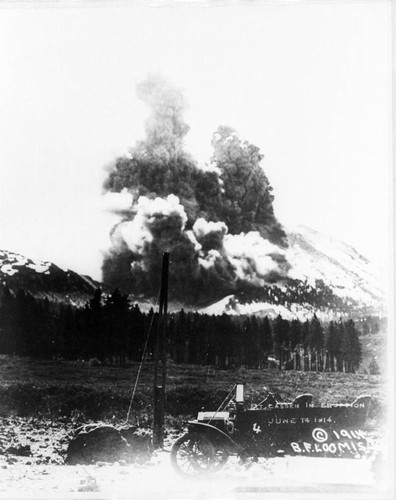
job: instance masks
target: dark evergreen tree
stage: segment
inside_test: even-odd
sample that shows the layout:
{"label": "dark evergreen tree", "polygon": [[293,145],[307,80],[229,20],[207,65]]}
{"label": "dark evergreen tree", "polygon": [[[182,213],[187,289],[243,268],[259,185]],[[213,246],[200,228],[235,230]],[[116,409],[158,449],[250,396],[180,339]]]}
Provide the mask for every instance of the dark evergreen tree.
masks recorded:
{"label": "dark evergreen tree", "polygon": [[345,371],[350,372],[355,372],[358,368],[362,359],[362,349],[359,337],[358,331],[353,320],[348,320],[345,324],[345,329],[344,334],[342,338],[342,342],[341,346],[343,359],[345,366]]}
{"label": "dark evergreen tree", "polygon": [[103,309],[106,333],[105,334],[105,343],[108,356],[112,362],[114,357],[116,363],[119,364],[125,365],[128,344],[128,340],[130,329],[129,319],[130,321],[128,295],[121,295],[118,289],[115,289],[112,294],[107,297]]}
{"label": "dark evergreen tree", "polygon": [[260,329],[260,367],[266,368],[268,363],[267,359],[268,355],[273,351],[273,344],[271,323],[270,322],[268,316],[265,316],[262,322]]}
{"label": "dark evergreen tree", "polygon": [[14,334],[15,336],[15,354],[22,356],[37,355],[37,348],[36,348],[38,332],[37,331],[36,319],[34,313],[34,300],[30,295],[25,293],[23,290],[19,289],[16,294],[15,307],[16,305],[16,313],[14,322],[15,328]]}
{"label": "dark evergreen tree", "polygon": [[106,327],[105,318],[102,301],[102,293],[101,289],[97,289],[89,303],[87,309],[86,323],[87,327],[86,334],[87,339],[81,353],[83,357],[89,357],[91,356],[96,357],[103,363],[109,354],[109,339],[106,334]]}
{"label": "dark evergreen tree", "polygon": [[82,311],[83,317],[81,321],[83,328],[82,332],[79,330],[76,316],[77,316],[76,310],[69,305],[63,305],[60,311],[60,321],[62,325],[62,335],[64,350],[63,354],[66,359],[73,360],[80,358],[88,358],[96,355],[96,347],[94,346],[93,335],[91,323],[92,323],[88,308]]}
{"label": "dark evergreen tree", "polygon": [[245,363],[247,367],[254,368],[258,367],[260,362],[260,336],[259,325],[255,316],[250,316],[252,317],[248,317],[244,320],[243,329],[244,341]]}
{"label": "dark evergreen tree", "polygon": [[216,320],[217,325],[216,328],[215,351],[216,353],[215,358],[217,366],[223,369],[228,368],[231,352],[231,339],[232,337],[230,333],[231,331],[232,321],[230,317],[225,314],[220,315]]}
{"label": "dark evergreen tree", "polygon": [[338,369],[337,360],[341,359],[340,358],[341,352],[341,343],[340,328],[338,324],[331,320],[326,331],[325,340],[325,347],[328,354],[328,364],[330,371],[337,371]]}
{"label": "dark evergreen tree", "polygon": [[6,285],[2,288],[2,292],[0,296],[0,352],[6,354],[15,354],[15,343],[16,327],[15,323],[16,319],[16,309],[15,298],[9,289]]}
{"label": "dark evergreen tree", "polygon": [[337,331],[336,335],[338,336],[339,342],[339,352],[338,350],[339,355],[337,356],[336,363],[336,371],[346,371],[345,363],[343,357],[344,353],[343,351],[343,347],[345,335],[345,326],[341,319],[336,325],[336,331]]}
{"label": "dark evergreen tree", "polygon": [[136,304],[131,307],[129,316],[130,318],[130,332],[128,346],[127,350],[129,359],[140,361],[142,357],[143,353],[144,347],[146,343],[148,332],[145,328],[145,319],[143,314],[140,310],[138,305]]}
{"label": "dark evergreen tree", "polygon": [[302,345],[303,347],[303,329],[301,321],[297,319],[292,319],[290,326],[290,348],[292,355],[293,369],[300,369],[300,359],[303,354]]}
{"label": "dark evergreen tree", "polygon": [[[315,313],[310,323],[308,343],[313,359],[314,366],[316,370],[321,370],[323,367],[323,358],[324,336],[324,330],[319,320]],[[312,370],[312,364],[311,367]]]}
{"label": "dark evergreen tree", "polygon": [[275,356],[279,361],[279,368],[280,370],[284,368],[284,364],[287,362],[289,355],[289,350],[288,346],[289,342],[289,332],[290,326],[288,321],[282,318],[280,313],[275,320],[273,327],[273,337]]}

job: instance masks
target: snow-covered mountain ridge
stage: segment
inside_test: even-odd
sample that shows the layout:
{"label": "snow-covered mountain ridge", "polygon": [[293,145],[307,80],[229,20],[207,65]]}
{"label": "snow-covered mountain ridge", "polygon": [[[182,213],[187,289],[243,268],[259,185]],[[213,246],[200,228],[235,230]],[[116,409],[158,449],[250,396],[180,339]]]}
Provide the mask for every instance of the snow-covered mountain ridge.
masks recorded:
{"label": "snow-covered mountain ridge", "polygon": [[322,318],[332,318],[341,315],[349,315],[384,314],[384,293],[380,286],[379,273],[375,266],[348,244],[306,227],[300,225],[298,229],[288,229],[288,246],[285,250],[285,256],[291,267],[288,273],[288,279],[280,283],[270,284],[254,297],[247,291],[228,296],[200,311],[210,314],[250,314],[275,316],[279,314],[286,318],[295,318],[304,319],[311,316],[315,313]]}
{"label": "snow-covered mountain ridge", "polygon": [[[290,266],[287,278],[273,283],[268,283],[260,288],[245,286],[204,308],[183,307],[209,314],[255,314],[261,316],[267,315],[273,317],[279,314],[288,319],[296,317],[300,319],[311,317],[314,313],[323,318],[332,318],[340,316],[359,316],[384,314],[384,294],[381,289],[378,273],[372,264],[352,247],[340,241],[308,228],[302,226],[297,229],[287,231],[288,247],[284,249],[285,257]],[[0,283],[7,285],[13,291],[20,289],[30,292],[35,296],[82,306],[90,298],[96,288],[101,287],[103,291],[111,291],[104,285],[72,271],[64,271],[50,262],[33,260],[13,252],[2,250],[0,254]],[[131,302],[139,303],[144,311],[154,305],[153,301],[148,297],[130,295]],[[180,310],[184,304],[173,303],[170,292],[170,310]]]}
{"label": "snow-covered mountain ridge", "polygon": [[49,261],[33,260],[17,253],[5,250],[0,250],[0,284],[8,286],[14,293],[19,289],[30,293],[34,296],[40,298],[47,298],[54,301],[65,302],[75,305],[80,305],[86,301],[101,284],[96,282],[89,277],[80,275],[70,270],[64,271]]}
{"label": "snow-covered mountain ridge", "polygon": [[309,284],[314,285],[316,280],[322,280],[326,285],[331,286],[334,293],[338,296],[344,298],[348,297],[375,306],[383,294],[378,277],[379,271],[366,258],[361,255],[352,247],[340,241],[308,228],[301,226],[298,231],[288,233],[289,248],[286,253],[288,260],[293,265],[290,273],[295,279],[306,280]]}

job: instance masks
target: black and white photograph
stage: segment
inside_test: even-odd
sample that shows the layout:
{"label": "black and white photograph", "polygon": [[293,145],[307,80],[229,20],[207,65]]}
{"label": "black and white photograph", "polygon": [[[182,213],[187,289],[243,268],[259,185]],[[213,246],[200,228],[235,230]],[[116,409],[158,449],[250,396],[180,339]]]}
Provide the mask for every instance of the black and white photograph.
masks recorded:
{"label": "black and white photograph", "polygon": [[119,499],[309,499],[388,500],[394,499],[394,356],[393,325],[392,0],[123,0],[3,1],[0,9],[0,498]]}

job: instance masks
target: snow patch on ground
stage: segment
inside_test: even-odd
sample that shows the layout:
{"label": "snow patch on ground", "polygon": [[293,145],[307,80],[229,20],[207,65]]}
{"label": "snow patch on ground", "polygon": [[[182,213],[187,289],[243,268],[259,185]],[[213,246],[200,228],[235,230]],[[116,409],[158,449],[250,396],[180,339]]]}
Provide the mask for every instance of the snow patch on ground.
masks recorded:
{"label": "snow patch on ground", "polygon": [[19,254],[12,252],[4,251],[0,251],[0,272],[12,276],[20,271],[22,268],[29,269],[41,274],[41,273],[50,274],[49,267],[50,269],[51,263],[49,262],[29,259]]}
{"label": "snow patch on ground", "polygon": [[[304,257],[310,257],[310,261],[316,264],[314,268],[315,272],[321,272],[322,275],[327,275],[326,270],[318,268],[318,261],[321,261],[321,257],[326,257],[327,263],[326,267],[330,266],[333,271],[335,266],[338,268],[337,279],[343,279],[345,272],[356,278],[360,278],[369,283],[377,289],[379,285],[378,277],[380,271],[370,261],[360,254],[352,247],[343,242],[303,226],[299,226],[297,231],[291,234],[296,241],[292,248],[300,258],[304,255]],[[305,268],[305,272],[310,275],[309,268]],[[303,250],[301,243],[306,247]],[[311,252],[307,253],[309,249],[309,244]]]}
{"label": "snow patch on ground", "polygon": [[219,315],[223,314],[230,302],[230,300],[235,296],[231,295],[228,295],[219,301],[205,308],[199,310],[200,313],[210,315]]}
{"label": "snow patch on ground", "polygon": [[263,302],[253,302],[249,304],[240,304],[239,302],[235,302],[234,309],[236,314],[245,315],[261,315],[265,316],[274,317],[281,315],[285,319],[290,320],[295,317],[289,309],[282,305],[275,304]]}
{"label": "snow patch on ground", "polygon": [[229,295],[215,304],[199,310],[199,313],[218,316],[226,313],[230,315],[246,315],[267,316],[273,318],[277,317],[280,314],[283,318],[288,320],[297,319],[304,321],[307,319],[311,319],[315,312],[319,318],[320,313],[308,304],[292,304],[287,307],[280,304],[276,304],[260,301],[248,303],[240,303],[233,295]]}
{"label": "snow patch on ground", "polygon": [[32,263],[31,263],[26,266],[26,267],[32,269],[38,273],[43,273],[46,271],[48,271],[49,266],[44,264]]}
{"label": "snow patch on ground", "polygon": [[24,266],[28,263],[28,259],[21,256],[18,256],[17,261],[13,263],[13,266]]}
{"label": "snow patch on ground", "polygon": [[1,272],[10,276],[12,276],[17,273],[18,273],[18,270],[13,268],[11,264],[4,264],[0,269]]}
{"label": "snow patch on ground", "polygon": [[379,270],[364,257],[359,254],[354,248],[340,241],[308,228],[299,225],[298,230],[289,232],[289,248],[285,251],[287,259],[293,267],[288,274],[292,278],[304,281],[313,286],[316,280],[322,280],[326,285],[330,286],[335,294],[342,298],[349,297],[354,300],[369,305],[375,305],[383,295],[379,279]]}

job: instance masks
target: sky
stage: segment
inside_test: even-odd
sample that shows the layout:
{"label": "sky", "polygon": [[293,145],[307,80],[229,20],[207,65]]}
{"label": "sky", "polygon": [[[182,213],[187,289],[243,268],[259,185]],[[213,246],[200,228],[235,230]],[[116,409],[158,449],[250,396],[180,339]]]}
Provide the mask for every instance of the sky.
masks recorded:
{"label": "sky", "polygon": [[391,214],[391,76],[390,2],[379,0],[324,1],[180,2],[147,5],[140,2],[111,3],[70,2],[67,7],[53,7],[40,3],[11,5],[3,2],[0,10],[0,248],[50,262],[99,279],[103,252],[109,247],[109,230],[117,220],[103,209],[102,183],[106,175],[105,167],[116,157],[125,154],[143,135],[147,108],[136,98],[135,87],[151,72],[159,73],[183,91],[189,106],[185,118],[191,127],[185,146],[203,164],[210,162],[212,134],[219,125],[231,125],[241,137],[258,146],[264,155],[262,166],[274,190],[276,217],[288,228],[301,224],[341,239],[376,263],[384,264],[389,255]]}

